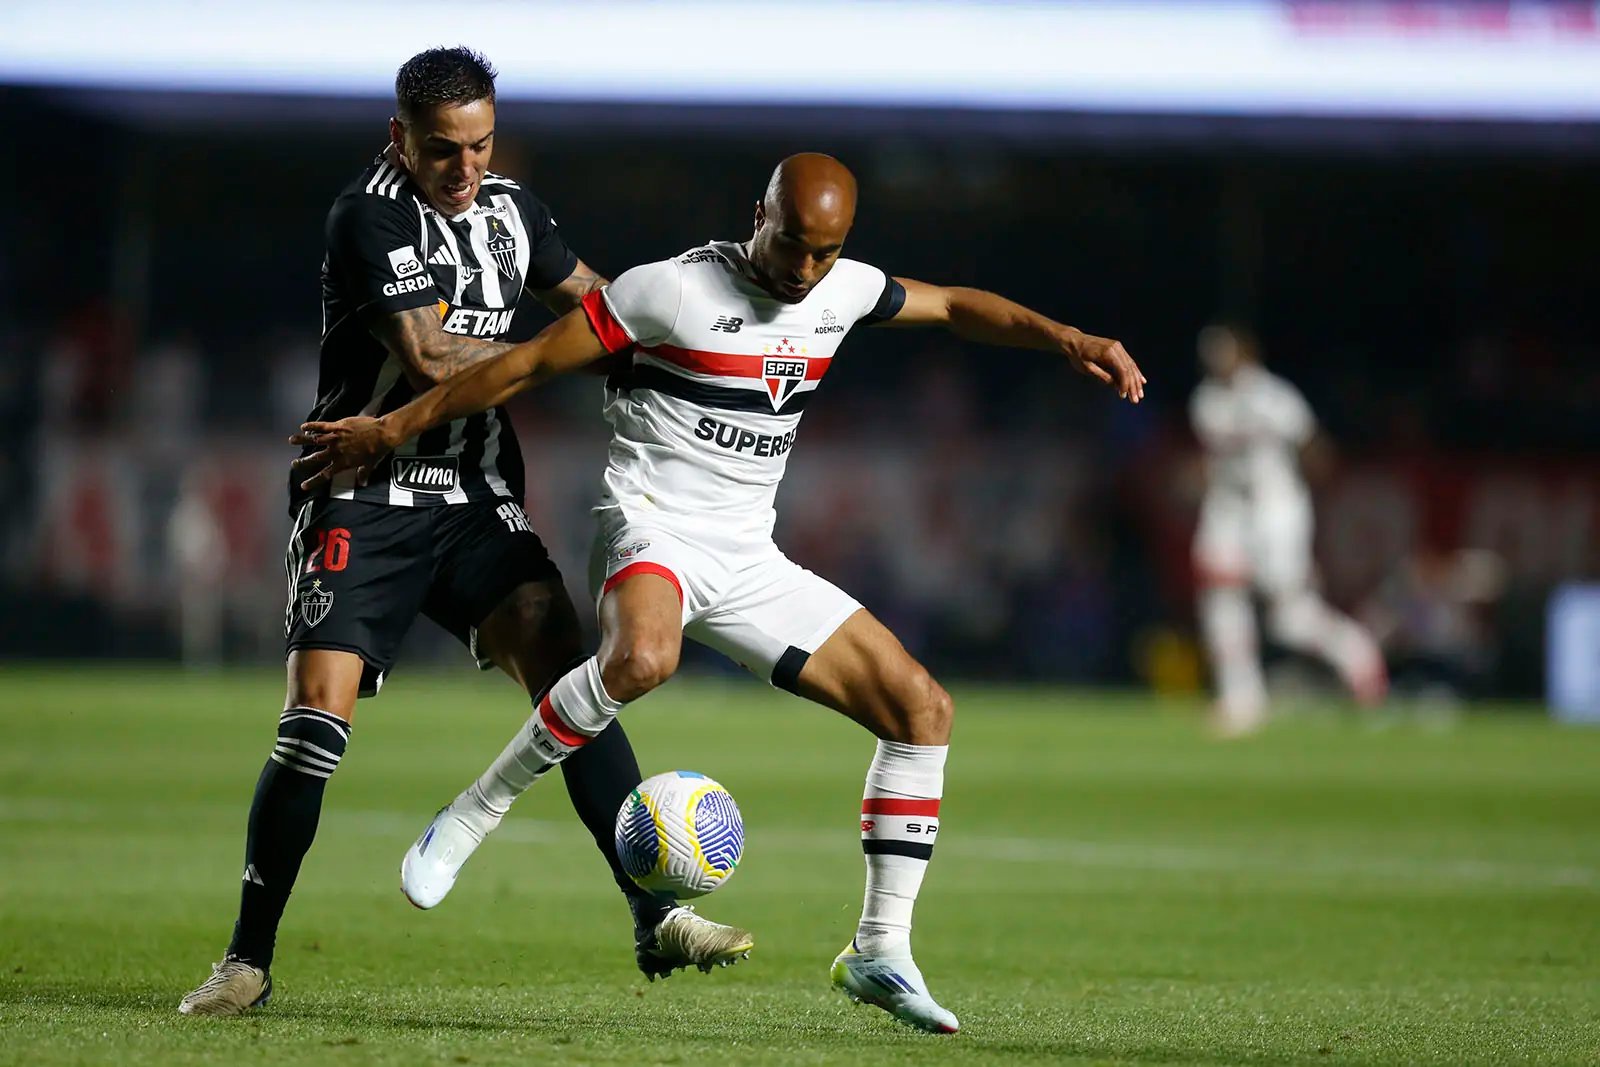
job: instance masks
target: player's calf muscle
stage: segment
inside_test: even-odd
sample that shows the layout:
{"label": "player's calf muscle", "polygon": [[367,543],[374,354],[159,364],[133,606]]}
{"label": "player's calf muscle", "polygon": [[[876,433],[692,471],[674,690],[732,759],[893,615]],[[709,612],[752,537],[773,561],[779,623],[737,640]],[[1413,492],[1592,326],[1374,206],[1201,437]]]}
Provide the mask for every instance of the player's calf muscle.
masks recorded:
{"label": "player's calf muscle", "polygon": [[581,635],[575,610],[560,583],[529,582],[514,589],[478,627],[479,646],[487,657],[532,695],[552,682],[556,674],[582,655]]}
{"label": "player's calf muscle", "polygon": [[954,703],[948,692],[924,669],[918,667],[889,696],[883,723],[885,731],[879,735],[887,740],[920,745],[943,745],[949,742],[954,711]]}

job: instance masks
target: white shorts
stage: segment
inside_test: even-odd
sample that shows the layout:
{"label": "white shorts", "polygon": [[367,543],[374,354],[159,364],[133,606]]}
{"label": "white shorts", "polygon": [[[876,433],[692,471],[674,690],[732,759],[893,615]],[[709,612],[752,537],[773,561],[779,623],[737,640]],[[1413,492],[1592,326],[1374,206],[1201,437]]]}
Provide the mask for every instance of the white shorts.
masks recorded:
{"label": "white shorts", "polygon": [[1308,501],[1298,496],[1260,503],[1241,502],[1231,497],[1209,497],[1204,501],[1192,551],[1201,585],[1251,584],[1268,595],[1294,592],[1311,586],[1315,581],[1312,553],[1312,512]]}
{"label": "white shorts", "polygon": [[599,526],[590,557],[590,585],[597,604],[606,591],[629,575],[654,572],[674,583],[679,590],[685,636],[725,655],[778,688],[794,691],[799,672],[809,658],[862,605],[830,582],[789,560],[770,539],[732,539],[711,530],[690,532],[676,525],[670,531],[658,521],[630,521],[619,508],[598,509]]}

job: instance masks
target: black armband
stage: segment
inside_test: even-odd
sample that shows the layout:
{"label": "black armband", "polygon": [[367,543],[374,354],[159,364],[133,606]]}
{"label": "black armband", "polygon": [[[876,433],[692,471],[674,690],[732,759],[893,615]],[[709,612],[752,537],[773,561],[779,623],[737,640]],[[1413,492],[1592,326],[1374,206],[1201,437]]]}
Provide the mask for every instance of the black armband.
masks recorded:
{"label": "black armband", "polygon": [[895,278],[886,276],[886,284],[876,304],[863,317],[862,321],[869,325],[877,324],[891,320],[899,314],[906,300],[906,293],[904,288]]}

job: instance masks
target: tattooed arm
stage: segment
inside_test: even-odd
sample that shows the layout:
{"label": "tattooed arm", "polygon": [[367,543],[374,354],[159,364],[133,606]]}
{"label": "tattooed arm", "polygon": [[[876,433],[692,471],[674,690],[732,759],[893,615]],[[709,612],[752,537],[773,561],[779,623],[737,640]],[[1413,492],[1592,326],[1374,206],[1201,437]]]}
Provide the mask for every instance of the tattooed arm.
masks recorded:
{"label": "tattooed arm", "polygon": [[[450,334],[442,329],[438,310],[430,306],[380,316],[369,324],[369,330],[403,363],[408,382],[420,392],[513,347],[510,343],[487,341]],[[577,307],[585,294],[607,285],[607,281],[580,260],[568,278],[552,289],[531,292],[558,317]]]}
{"label": "tattooed arm", "polygon": [[440,313],[434,305],[376,316],[369,324],[369,330],[390,352],[401,360],[407,380],[419,392],[446,380],[465,369],[492,358],[515,346],[507,343],[492,342],[450,334],[442,330]]}
{"label": "tattooed arm", "polygon": [[[553,288],[545,290],[528,290],[558,317],[563,315],[578,307],[584,296],[609,284],[609,280],[598,274],[580,259],[567,279]],[[626,351],[611,355],[596,361],[583,368],[580,373],[603,377],[627,366],[632,356]]]}
{"label": "tattooed arm", "polygon": [[585,295],[608,284],[608,280],[598,274],[580,259],[569,276],[554,288],[543,290],[528,289],[529,293],[539,300],[557,317],[565,314],[578,306]]}

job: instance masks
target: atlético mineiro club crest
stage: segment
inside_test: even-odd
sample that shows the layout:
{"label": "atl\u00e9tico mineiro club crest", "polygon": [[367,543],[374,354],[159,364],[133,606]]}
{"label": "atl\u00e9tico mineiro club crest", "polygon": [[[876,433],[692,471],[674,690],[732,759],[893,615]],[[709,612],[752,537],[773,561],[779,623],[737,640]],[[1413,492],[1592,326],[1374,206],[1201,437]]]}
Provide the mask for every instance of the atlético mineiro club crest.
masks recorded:
{"label": "atl\u00e9tico mineiro club crest", "polygon": [[505,225],[496,217],[491,215],[488,219],[489,233],[488,247],[501,274],[509,280],[515,280],[517,272],[515,237]]}
{"label": "atl\u00e9tico mineiro club crest", "polygon": [[305,591],[300,598],[301,612],[307,626],[313,628],[325,619],[331,608],[335,595],[330,591],[322,589],[320,579],[314,579],[311,588]]}
{"label": "atl\u00e9tico mineiro club crest", "polygon": [[808,361],[803,357],[804,349],[798,348],[786,337],[774,346],[764,346],[765,356],[763,360],[762,376],[775,410],[779,410],[806,378]]}

